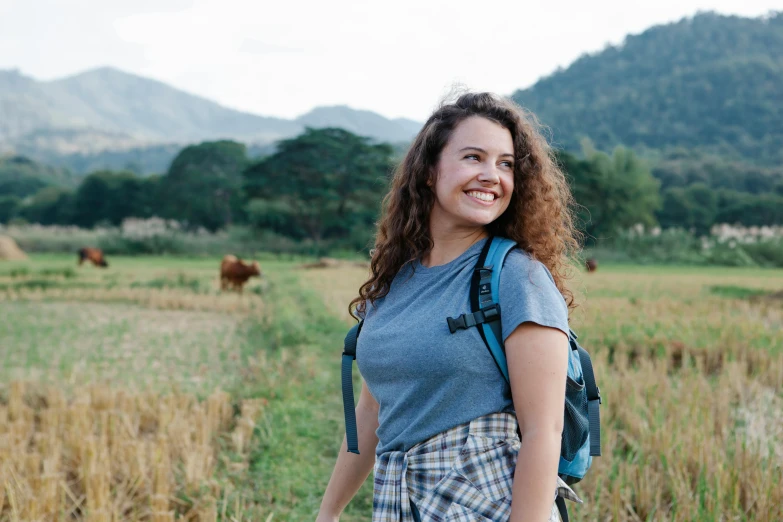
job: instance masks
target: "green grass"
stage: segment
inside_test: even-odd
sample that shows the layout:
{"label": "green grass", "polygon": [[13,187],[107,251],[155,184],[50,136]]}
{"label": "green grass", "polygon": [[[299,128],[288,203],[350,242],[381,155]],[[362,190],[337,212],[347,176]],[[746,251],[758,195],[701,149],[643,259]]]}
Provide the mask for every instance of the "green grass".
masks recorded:
{"label": "green grass", "polygon": [[[234,341],[242,332],[242,321],[225,315],[204,312],[153,310],[122,304],[0,301],[0,337],[7,348],[0,352],[0,380],[7,383],[9,379],[34,375],[61,382],[82,384],[87,381],[105,381],[138,387],[155,386],[159,388],[176,386],[186,391],[209,392],[215,385],[228,386],[237,378],[240,362]],[[223,361],[222,354],[233,355],[234,360]]]}
{"label": "green grass", "polygon": [[186,289],[198,293],[204,290],[209,291],[204,288],[200,279],[188,276],[185,272],[179,272],[175,275],[155,278],[147,281],[136,281],[130,284],[130,288],[147,288],[162,289],[166,288],[175,289]]}

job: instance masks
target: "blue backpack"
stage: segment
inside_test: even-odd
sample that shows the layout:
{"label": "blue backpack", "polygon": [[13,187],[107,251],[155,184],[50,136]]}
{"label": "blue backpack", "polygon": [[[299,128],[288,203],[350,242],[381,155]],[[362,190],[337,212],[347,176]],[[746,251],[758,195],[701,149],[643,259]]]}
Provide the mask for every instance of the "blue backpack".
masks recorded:
{"label": "blue backpack", "polygon": [[[591,466],[593,456],[600,456],[600,425],[599,406],[602,402],[599,388],[596,383],[590,356],[578,343],[576,334],[569,329],[570,352],[567,374],[563,432],[561,442],[561,453],[558,474],[568,485],[581,481]],[[449,330],[453,334],[462,329],[477,327],[487,347],[504,378],[509,381],[508,368],[503,346],[499,297],[500,272],[506,256],[516,245],[514,241],[504,238],[494,237],[487,241],[475,266],[470,291],[471,312],[455,318],[447,318]],[[348,452],[359,454],[352,381],[352,362],[355,358],[356,343],[363,323],[359,322],[349,331],[345,339],[345,346],[342,358],[342,385]]]}

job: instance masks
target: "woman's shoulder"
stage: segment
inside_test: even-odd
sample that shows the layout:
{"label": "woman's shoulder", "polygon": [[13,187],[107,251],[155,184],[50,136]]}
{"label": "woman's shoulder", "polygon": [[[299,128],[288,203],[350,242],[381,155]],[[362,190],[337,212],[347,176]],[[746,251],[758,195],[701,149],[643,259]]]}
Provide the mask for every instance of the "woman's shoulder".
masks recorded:
{"label": "woman's shoulder", "polygon": [[548,284],[555,285],[554,279],[548,268],[541,262],[535,259],[527,252],[518,247],[511,250],[506,257],[503,266],[501,274],[502,279],[513,279],[522,282],[528,281],[534,283],[538,282]]}
{"label": "woman's shoulder", "polygon": [[551,274],[546,266],[526,252],[517,248],[508,253],[500,278],[499,296],[503,312],[503,336],[505,340],[519,324],[528,321],[545,326],[556,328],[568,334],[568,307]]}

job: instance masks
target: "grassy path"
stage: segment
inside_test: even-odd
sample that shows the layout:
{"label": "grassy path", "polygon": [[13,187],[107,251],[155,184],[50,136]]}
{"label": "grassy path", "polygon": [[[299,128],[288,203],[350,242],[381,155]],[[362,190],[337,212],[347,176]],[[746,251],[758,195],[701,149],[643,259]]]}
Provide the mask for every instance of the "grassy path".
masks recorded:
{"label": "grassy path", "polygon": [[[252,498],[277,520],[314,520],[344,433],[340,379],[340,357],[346,324],[327,310],[320,296],[306,286],[293,271],[284,271],[274,276],[267,298],[273,305],[274,319],[258,332],[258,346],[264,346],[265,364],[258,364],[259,373],[251,376],[255,390],[243,390],[242,395],[253,394],[270,399],[269,405],[257,429],[256,445],[250,455],[249,477],[254,493]],[[366,521],[371,517],[372,485],[369,479],[341,518],[343,522]]]}

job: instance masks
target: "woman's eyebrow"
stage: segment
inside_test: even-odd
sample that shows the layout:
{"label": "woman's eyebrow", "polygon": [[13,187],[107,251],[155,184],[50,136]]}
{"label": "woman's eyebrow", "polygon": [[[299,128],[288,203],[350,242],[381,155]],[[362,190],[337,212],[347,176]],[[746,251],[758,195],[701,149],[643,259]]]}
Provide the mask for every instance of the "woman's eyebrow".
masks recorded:
{"label": "woman's eyebrow", "polygon": [[[469,150],[473,150],[478,151],[482,153],[487,154],[487,151],[479,147],[471,146],[467,146],[469,147],[464,147],[458,152],[461,152]],[[499,155],[502,157],[509,157],[514,158],[514,155],[509,153],[504,153]]]}

